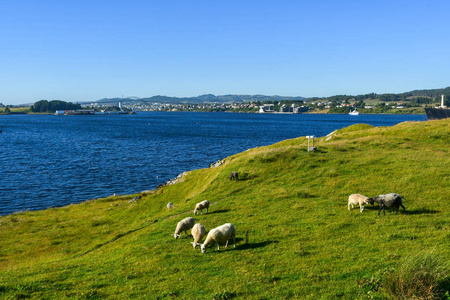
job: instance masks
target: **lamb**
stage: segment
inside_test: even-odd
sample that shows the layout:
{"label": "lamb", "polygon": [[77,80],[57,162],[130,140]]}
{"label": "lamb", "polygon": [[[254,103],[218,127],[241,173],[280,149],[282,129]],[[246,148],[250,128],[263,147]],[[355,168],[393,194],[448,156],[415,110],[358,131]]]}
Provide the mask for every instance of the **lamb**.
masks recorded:
{"label": "lamb", "polygon": [[191,217],[188,217],[178,222],[174,235],[175,239],[181,237],[181,232],[183,232],[183,230],[186,234],[187,236],[187,230],[191,229],[194,225],[195,223],[195,219]]}
{"label": "lamb", "polygon": [[349,196],[348,203],[348,210],[350,210],[350,205],[353,209],[354,205],[359,204],[360,208],[360,212],[362,213],[364,209],[364,204],[369,204],[368,197],[364,196],[360,194],[352,194]]}
{"label": "lamb", "polygon": [[194,249],[199,245],[206,233],[205,227],[200,223],[196,223],[191,230],[191,234],[192,234],[194,238],[194,242],[192,242]]}
{"label": "lamb", "polygon": [[211,230],[208,234],[203,244],[200,244],[201,250],[202,253],[206,253],[206,247],[210,245],[214,246],[213,247],[217,244],[218,251],[220,248],[219,243],[223,243],[226,242],[225,248],[226,247],[228,247],[228,243],[230,238],[232,237],[234,241],[234,247],[236,247],[235,237],[236,231],[234,225],[230,223],[227,223],[222,225]]}
{"label": "lamb", "polygon": [[370,204],[374,205],[375,202],[377,202],[379,206],[379,210],[378,214],[379,216],[382,208],[385,216],[385,208],[388,207],[395,207],[396,209],[396,214],[398,214],[400,205],[406,212],[406,210],[402,203],[402,197],[399,195],[395,193],[388,193],[390,194],[381,195],[374,197],[369,198],[368,200]]}
{"label": "lamb", "polygon": [[229,179],[232,180],[233,180],[233,179],[237,181],[238,180],[239,180],[238,172],[234,171],[233,170],[230,174]]}
{"label": "lamb", "polygon": [[197,215],[200,210],[201,215],[203,209],[206,209],[206,213],[208,213],[209,205],[210,207],[210,202],[207,200],[205,200],[201,202],[196,204],[194,211],[194,215]]}
{"label": "lamb", "polygon": [[169,209],[169,210],[173,208],[173,206],[174,206],[172,202],[169,202],[167,205],[167,209]]}

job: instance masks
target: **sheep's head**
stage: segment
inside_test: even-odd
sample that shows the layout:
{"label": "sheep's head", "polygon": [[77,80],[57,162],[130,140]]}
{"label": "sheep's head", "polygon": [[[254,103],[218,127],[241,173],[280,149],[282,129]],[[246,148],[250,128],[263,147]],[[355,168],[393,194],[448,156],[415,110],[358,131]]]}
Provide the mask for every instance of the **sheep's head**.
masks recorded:
{"label": "sheep's head", "polygon": [[182,234],[174,234],[174,238],[176,239],[182,236],[180,235]]}
{"label": "sheep's head", "polygon": [[194,211],[194,215],[197,215],[198,214],[198,210],[196,208]]}
{"label": "sheep's head", "polygon": [[201,251],[203,254],[206,253],[206,246],[204,244],[200,244],[201,250]]}
{"label": "sheep's head", "polygon": [[190,243],[192,244],[194,249],[196,248],[196,246],[200,245],[200,244],[193,242]]}
{"label": "sheep's head", "polygon": [[374,202],[375,198],[375,197],[372,197],[367,199],[368,203],[371,203],[369,204],[374,205],[375,200]]}

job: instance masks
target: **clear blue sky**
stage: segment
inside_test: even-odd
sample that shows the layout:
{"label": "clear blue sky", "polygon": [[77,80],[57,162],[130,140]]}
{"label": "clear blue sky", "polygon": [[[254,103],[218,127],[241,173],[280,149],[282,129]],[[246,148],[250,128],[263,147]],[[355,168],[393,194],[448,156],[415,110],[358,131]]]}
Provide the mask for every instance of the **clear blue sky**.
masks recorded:
{"label": "clear blue sky", "polygon": [[210,93],[217,94],[257,94],[311,97],[341,94],[398,93],[418,89],[450,87],[450,1],[395,0],[367,1],[358,0],[348,1],[263,1],[133,1],[96,0],[92,1],[27,1],[0,1],[0,103],[9,104],[32,103],[39,100],[90,101],[106,97],[166,95],[184,97]]}

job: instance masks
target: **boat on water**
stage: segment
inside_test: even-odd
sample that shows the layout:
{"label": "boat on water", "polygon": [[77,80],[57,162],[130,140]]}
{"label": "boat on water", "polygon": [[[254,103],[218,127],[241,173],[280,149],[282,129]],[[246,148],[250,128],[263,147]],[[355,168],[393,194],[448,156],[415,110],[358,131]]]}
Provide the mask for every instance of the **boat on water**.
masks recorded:
{"label": "boat on water", "polygon": [[441,106],[437,108],[425,108],[425,110],[428,120],[437,120],[441,119],[450,118],[450,108],[447,108],[444,104],[444,95],[441,95]]}
{"label": "boat on water", "polygon": [[349,115],[358,115],[361,114],[357,111],[356,107],[354,110],[349,112]]}

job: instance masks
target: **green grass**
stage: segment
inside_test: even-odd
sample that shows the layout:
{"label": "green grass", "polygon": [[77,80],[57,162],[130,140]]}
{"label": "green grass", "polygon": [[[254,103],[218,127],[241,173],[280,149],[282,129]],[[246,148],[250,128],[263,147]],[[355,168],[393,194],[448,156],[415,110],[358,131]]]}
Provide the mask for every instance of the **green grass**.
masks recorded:
{"label": "green grass", "polygon": [[[364,288],[373,283],[369,278],[379,278],[382,282],[384,270],[398,269],[410,256],[429,252],[445,262],[450,260],[450,211],[449,207],[450,185],[450,120],[420,122],[405,122],[393,127],[374,127],[367,125],[355,125],[339,130],[329,139],[321,138],[316,141],[318,152],[306,152],[307,141],[304,137],[283,141],[273,145],[251,149],[225,159],[225,165],[215,168],[190,171],[182,182],[145,194],[137,202],[128,202],[137,195],[104,198],[56,209],[18,213],[0,218],[0,298],[91,299],[104,298],[123,299],[355,299],[371,297],[383,299],[389,296],[383,285],[369,295]],[[192,215],[195,204],[205,199],[211,202],[210,213],[194,217],[208,230],[227,222],[233,223],[237,231],[237,247],[202,253],[191,246],[192,237],[172,238],[178,220]],[[395,191],[405,197],[406,213],[397,214],[390,210],[378,218],[378,207],[367,206],[362,214],[358,208],[347,211],[348,194],[355,193],[374,196]],[[243,180],[237,182],[228,180],[229,172],[237,170]],[[176,206],[170,211],[165,208],[169,201]]]}
{"label": "green grass", "polygon": [[[10,108],[11,113],[29,113],[30,111],[30,107],[22,107],[18,108]],[[5,108],[0,108],[0,114],[4,113],[5,112]]]}
{"label": "green grass", "polygon": [[449,275],[450,265],[448,261],[443,261],[438,257],[434,256],[432,252],[427,253],[421,253],[418,255],[413,255],[404,260],[397,270],[393,269],[385,276],[383,285],[389,294],[401,299],[411,299],[414,295],[419,299],[444,299],[449,297],[450,280]]}

